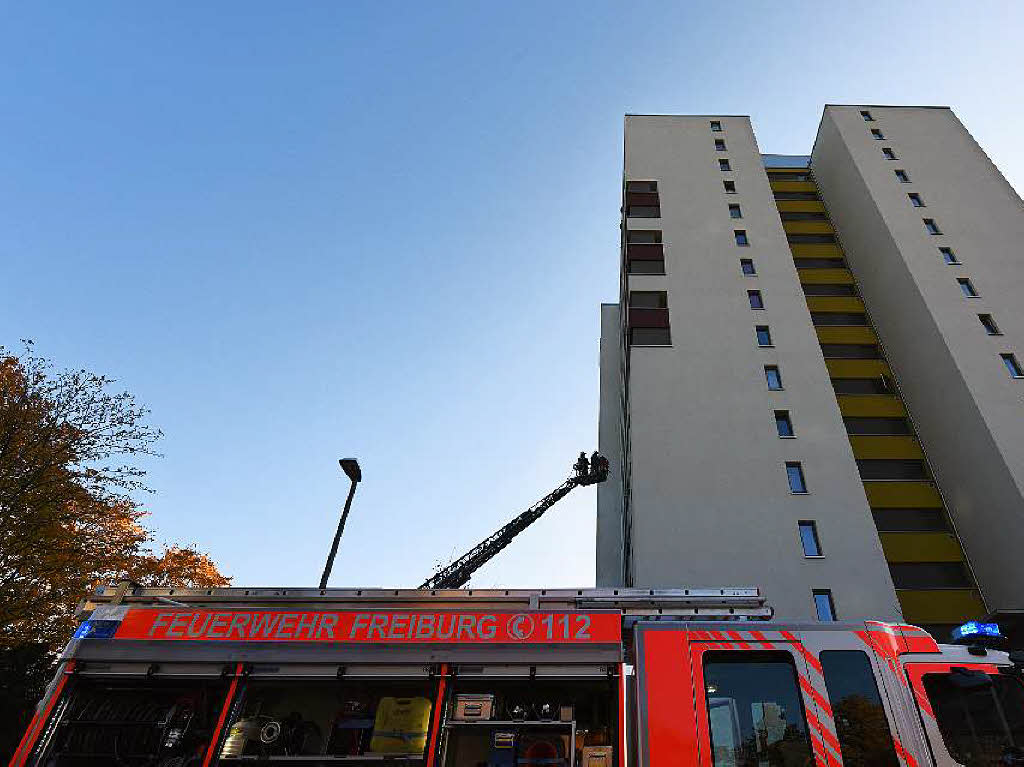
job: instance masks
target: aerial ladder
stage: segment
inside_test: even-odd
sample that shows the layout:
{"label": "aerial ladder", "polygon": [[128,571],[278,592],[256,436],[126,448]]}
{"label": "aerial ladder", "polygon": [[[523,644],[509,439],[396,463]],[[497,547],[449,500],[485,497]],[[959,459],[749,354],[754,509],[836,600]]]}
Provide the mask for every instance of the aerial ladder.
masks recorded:
{"label": "aerial ladder", "polygon": [[541,517],[548,509],[578,486],[587,486],[603,482],[608,478],[609,466],[607,459],[594,452],[589,461],[583,452],[573,468],[573,474],[546,496],[454,561],[438,570],[419,586],[420,589],[432,590],[445,589],[458,589],[467,584],[474,573],[506,547],[513,539]]}

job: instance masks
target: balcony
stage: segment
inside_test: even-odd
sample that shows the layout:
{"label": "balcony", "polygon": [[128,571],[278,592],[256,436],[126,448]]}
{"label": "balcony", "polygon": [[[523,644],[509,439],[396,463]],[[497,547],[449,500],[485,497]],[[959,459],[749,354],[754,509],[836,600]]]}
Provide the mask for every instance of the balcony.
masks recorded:
{"label": "balcony", "polygon": [[669,320],[669,310],[666,308],[646,308],[630,307],[628,313],[628,324],[630,328],[666,328],[670,327]]}

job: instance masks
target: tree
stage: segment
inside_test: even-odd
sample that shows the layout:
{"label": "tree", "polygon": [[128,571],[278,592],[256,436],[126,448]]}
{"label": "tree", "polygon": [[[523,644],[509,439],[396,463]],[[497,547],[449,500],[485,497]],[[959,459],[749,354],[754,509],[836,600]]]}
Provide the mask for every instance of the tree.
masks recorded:
{"label": "tree", "polygon": [[[156,552],[151,532],[142,523],[146,513],[136,497],[149,491],[142,459],[158,456],[153,447],[163,434],[145,422],[149,413],[129,392],[111,392],[112,379],[82,370],[55,370],[49,361],[35,354],[30,341],[19,356],[0,346],[0,676],[52,659],[73,633],[75,604],[96,585],[130,579],[147,586],[214,587],[229,583],[209,557],[194,546],[167,546]],[[12,688],[0,679],[0,689]],[[9,711],[11,700],[0,701]]]}

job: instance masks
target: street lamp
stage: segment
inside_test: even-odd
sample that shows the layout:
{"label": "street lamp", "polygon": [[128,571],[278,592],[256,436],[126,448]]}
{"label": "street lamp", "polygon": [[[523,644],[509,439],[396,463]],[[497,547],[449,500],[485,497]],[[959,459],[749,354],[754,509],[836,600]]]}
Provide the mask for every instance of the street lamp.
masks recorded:
{"label": "street lamp", "polygon": [[342,469],[351,482],[350,488],[326,564],[321,579],[319,589],[326,589],[340,541],[351,506],[357,484],[362,480],[361,470],[356,459],[352,458],[339,459],[339,463]]}

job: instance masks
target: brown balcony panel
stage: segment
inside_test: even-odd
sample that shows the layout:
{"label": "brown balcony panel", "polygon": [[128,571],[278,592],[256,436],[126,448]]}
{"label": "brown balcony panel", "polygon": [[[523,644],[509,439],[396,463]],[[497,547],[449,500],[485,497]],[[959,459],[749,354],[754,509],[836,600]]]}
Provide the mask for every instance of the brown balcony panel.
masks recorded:
{"label": "brown balcony panel", "polygon": [[640,260],[664,260],[663,244],[659,243],[627,244],[627,257],[629,261]]}
{"label": "brown balcony panel", "polygon": [[669,328],[669,316],[668,309],[638,308],[629,308],[629,327],[638,327]]}

